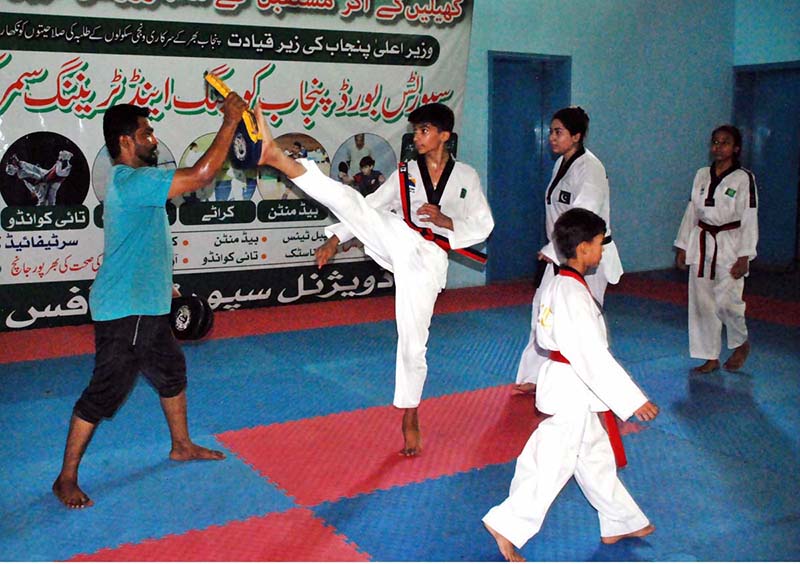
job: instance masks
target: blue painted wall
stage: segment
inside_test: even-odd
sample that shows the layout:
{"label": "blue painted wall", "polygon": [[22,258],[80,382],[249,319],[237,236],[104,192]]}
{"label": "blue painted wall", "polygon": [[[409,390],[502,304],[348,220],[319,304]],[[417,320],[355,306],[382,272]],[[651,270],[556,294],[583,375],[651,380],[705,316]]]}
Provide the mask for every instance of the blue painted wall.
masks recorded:
{"label": "blue painted wall", "polygon": [[[800,3],[796,0],[679,0],[667,2],[641,0],[474,0],[474,16],[467,75],[464,120],[460,142],[459,157],[477,168],[488,191],[502,190],[502,179],[487,181],[488,83],[488,50],[572,57],[572,103],[585,107],[592,118],[586,145],[602,159],[608,171],[612,192],[612,226],[624,266],[629,272],[668,268],[673,260],[672,244],[683,212],[695,171],[708,163],[707,141],[714,126],[732,119],[733,64],[758,64],[800,59]],[[483,274],[453,264],[451,268],[451,284],[457,286],[483,284]],[[496,220],[502,222],[502,210],[495,210]]]}
{"label": "blue painted wall", "polygon": [[800,2],[796,0],[735,0],[735,40],[734,61],[736,65],[750,65],[800,61]]}
{"label": "blue painted wall", "polygon": [[[572,57],[572,103],[582,105],[592,118],[586,145],[605,163],[612,190],[612,226],[625,269],[631,272],[669,267],[673,258],[672,245],[696,169],[706,164],[708,136],[715,125],[728,120],[732,110],[732,76],[734,33],[734,0],[672,2],[588,0],[476,0],[468,66],[463,130],[472,134],[460,137],[460,158],[476,167],[489,191],[502,189],[502,178],[486,182],[488,93],[487,52],[491,50]],[[502,221],[502,210],[495,210],[496,221]]]}

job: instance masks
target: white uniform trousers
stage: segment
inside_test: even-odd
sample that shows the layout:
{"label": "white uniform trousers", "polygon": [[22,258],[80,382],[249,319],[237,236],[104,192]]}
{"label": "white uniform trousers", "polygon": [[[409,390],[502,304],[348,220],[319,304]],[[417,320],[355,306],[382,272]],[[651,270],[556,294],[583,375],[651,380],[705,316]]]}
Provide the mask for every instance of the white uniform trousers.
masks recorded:
{"label": "white uniform trousers", "polygon": [[392,213],[372,208],[360,193],[314,170],[292,180],[298,187],[315,200],[324,205],[364,244],[365,252],[379,264],[395,274],[395,307],[398,338],[393,406],[400,408],[413,408],[419,405],[427,372],[426,354],[430,323],[436,298],[444,285],[448,263],[447,253],[431,242],[425,240],[406,225],[402,218]]}
{"label": "white uniform trousers", "polygon": [[745,319],[745,303],[742,298],[745,278],[734,279],[727,269],[717,267],[715,280],[708,278],[709,267],[705,268],[706,276],[701,278],[697,276],[698,264],[691,264],[689,274],[689,296],[688,315],[690,350],[690,356],[697,359],[713,360],[719,358],[722,345],[722,326],[726,328],[728,348],[734,349],[746,342],[748,335]]}
{"label": "white uniform trousers", "polygon": [[[533,298],[531,318],[531,329],[528,343],[522,353],[519,363],[516,378],[516,384],[529,383],[537,383],[539,372],[542,366],[549,358],[549,351],[542,349],[536,341],[536,328],[538,320],[542,289],[554,278],[554,271],[552,263],[548,263],[539,286],[536,290]],[[585,279],[594,297],[602,306],[606,289],[609,283],[604,273],[599,269],[585,275]]]}
{"label": "white uniform trousers", "polygon": [[542,421],[529,439],[517,460],[508,498],[485,515],[483,521],[519,548],[538,532],[551,505],[568,481],[573,476],[587,499],[598,512],[601,536],[612,536],[630,533],[647,526],[649,521],[618,478],[615,460],[608,436],[600,421],[598,414],[584,409],[564,410]]}

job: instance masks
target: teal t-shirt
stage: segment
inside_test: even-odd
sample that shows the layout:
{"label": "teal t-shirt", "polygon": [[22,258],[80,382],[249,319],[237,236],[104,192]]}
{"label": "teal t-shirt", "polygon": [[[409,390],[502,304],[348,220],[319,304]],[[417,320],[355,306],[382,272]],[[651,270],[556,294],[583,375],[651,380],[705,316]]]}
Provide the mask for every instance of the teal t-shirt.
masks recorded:
{"label": "teal t-shirt", "polygon": [[134,168],[124,165],[115,165],[111,170],[107,181],[103,215],[104,225],[104,252],[103,261],[90,291],[90,309],[93,320],[104,321],[135,315],[162,315],[170,312],[172,287],[173,251],[171,236],[165,205],[175,171],[150,167]]}

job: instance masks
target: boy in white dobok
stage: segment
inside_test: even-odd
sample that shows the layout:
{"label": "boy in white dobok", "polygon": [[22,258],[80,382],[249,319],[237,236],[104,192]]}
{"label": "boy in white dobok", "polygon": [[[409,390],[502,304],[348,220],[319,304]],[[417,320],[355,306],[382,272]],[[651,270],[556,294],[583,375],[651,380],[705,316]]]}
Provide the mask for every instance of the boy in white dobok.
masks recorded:
{"label": "boy in white dobok", "polygon": [[398,337],[393,405],[403,411],[402,430],[404,445],[399,454],[411,457],[419,455],[422,449],[418,410],[427,374],[426,352],[430,324],[437,296],[446,284],[449,249],[461,252],[485,240],[493,229],[494,222],[477,173],[473,168],[454,159],[447,147],[454,125],[453,111],[443,104],[434,103],[421,106],[410,113],[409,120],[414,129],[414,143],[420,157],[404,164],[372,193],[365,197],[355,190],[324,175],[313,162],[305,159],[294,160],[283,153],[271,137],[262,114],[257,116],[263,136],[261,163],[277,168],[310,197],[324,205],[339,219],[339,223],[325,228],[329,239],[315,251],[316,264],[320,268],[335,256],[339,244],[356,238],[363,243],[365,252],[381,266],[394,273],[395,285],[395,311]]}
{"label": "boy in white dobok", "polygon": [[560,216],[554,226],[554,240],[561,255],[568,258],[550,284],[543,289],[539,311],[536,337],[541,347],[551,352],[540,373],[537,387],[536,408],[550,416],[541,422],[529,439],[518,459],[508,498],[485,515],[483,521],[507,561],[524,561],[517,550],[539,531],[549,507],[570,478],[574,476],[585,496],[598,512],[602,543],[612,544],[626,537],[641,537],[651,534],[655,528],[634,501],[618,477],[615,457],[608,434],[601,424],[598,413],[609,410],[624,421],[634,414],[642,421],[654,420],[659,410],[643,393],[609,352],[605,325],[601,311],[584,278],[585,272],[601,263],[606,225],[602,218],[587,209],[573,208]]}

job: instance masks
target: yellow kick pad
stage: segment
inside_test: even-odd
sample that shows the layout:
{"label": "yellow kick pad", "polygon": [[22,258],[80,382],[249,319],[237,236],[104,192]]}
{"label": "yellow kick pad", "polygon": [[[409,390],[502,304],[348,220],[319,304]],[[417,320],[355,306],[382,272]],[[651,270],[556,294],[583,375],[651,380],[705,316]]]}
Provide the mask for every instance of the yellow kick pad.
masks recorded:
{"label": "yellow kick pad", "polygon": [[[243,112],[243,119],[248,135],[253,143],[263,139],[258,129],[255,116],[250,109]],[[205,72],[204,77],[207,83],[211,86],[224,98],[228,96],[232,90],[223,80],[213,73]]]}

